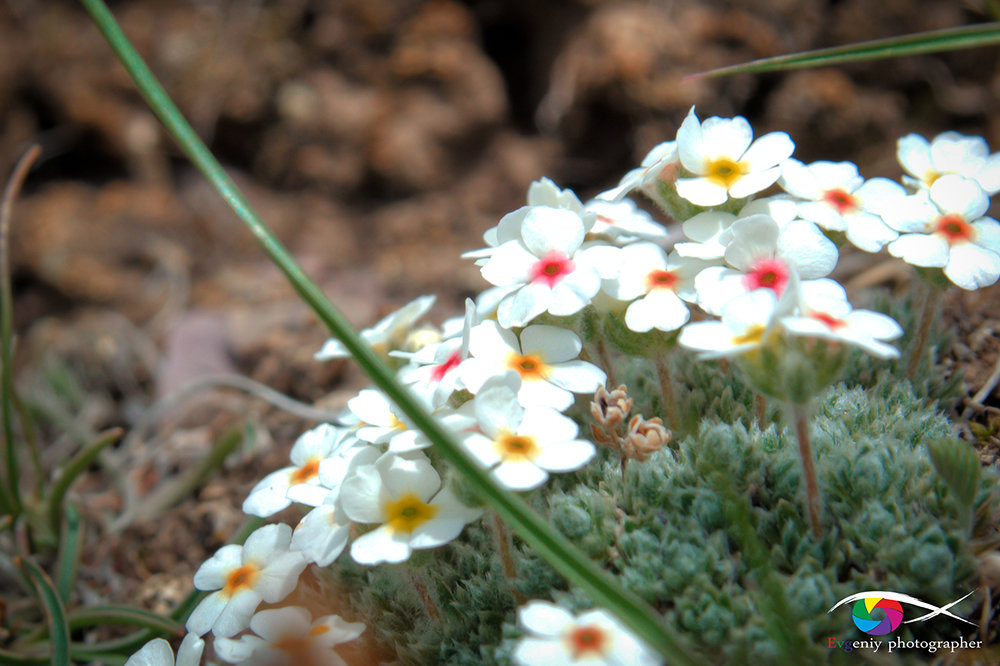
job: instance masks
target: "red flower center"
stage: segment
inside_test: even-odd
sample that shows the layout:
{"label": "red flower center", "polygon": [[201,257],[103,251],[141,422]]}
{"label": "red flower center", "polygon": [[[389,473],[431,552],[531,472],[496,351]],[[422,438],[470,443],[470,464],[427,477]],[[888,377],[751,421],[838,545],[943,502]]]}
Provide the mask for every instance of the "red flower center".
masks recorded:
{"label": "red flower center", "polygon": [[846,322],[833,316],[823,312],[816,311],[809,314],[809,316],[821,322],[832,330],[836,330],[845,326],[846,326]]}
{"label": "red flower center", "polygon": [[962,216],[955,214],[949,214],[940,217],[936,222],[935,227],[935,231],[943,235],[949,244],[971,241],[974,237],[974,229]]}
{"label": "red flower center", "polygon": [[570,259],[560,252],[556,251],[550,251],[531,267],[531,280],[533,283],[542,282],[551,288],[563,278],[574,270],[574,264]]}
{"label": "red flower center", "polygon": [[654,270],[649,273],[646,278],[647,285],[647,289],[651,291],[655,289],[674,289],[679,280],[679,276],[675,273],[671,271],[661,270]]}
{"label": "red flower center", "polygon": [[442,364],[435,366],[431,374],[431,377],[434,382],[440,382],[447,374],[449,372],[460,364],[461,360],[461,355],[459,350],[455,350]]}
{"label": "red flower center", "polygon": [[782,293],[788,281],[789,270],[786,264],[779,259],[762,259],[752,264],[750,271],[744,276],[744,283],[748,290],[767,288],[775,291],[778,296]]}
{"label": "red flower center", "polygon": [[849,193],[840,187],[835,189],[826,191],[823,195],[823,201],[831,206],[841,215],[852,212],[858,208],[855,198]]}

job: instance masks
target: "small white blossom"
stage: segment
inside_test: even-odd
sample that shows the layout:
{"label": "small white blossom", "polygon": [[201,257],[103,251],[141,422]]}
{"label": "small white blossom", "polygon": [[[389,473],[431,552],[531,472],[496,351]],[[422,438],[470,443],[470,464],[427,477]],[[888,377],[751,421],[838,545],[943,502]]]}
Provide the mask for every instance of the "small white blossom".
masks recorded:
{"label": "small white blossom", "polygon": [[885,342],[899,338],[904,332],[896,321],[887,315],[865,310],[853,310],[842,287],[829,279],[807,283],[802,283],[800,291],[799,315],[781,318],[782,327],[794,335],[816,337],[842,342],[858,347],[875,356],[886,359],[899,357],[899,350]]}
{"label": "small white blossom", "polygon": [[607,379],[605,373],[593,364],[577,359],[583,347],[580,338],[573,332],[559,327],[547,325],[534,325],[523,328],[520,338],[494,321],[486,321],[472,329],[470,336],[470,358],[463,362],[458,371],[468,390],[475,394],[489,378],[502,374],[509,370],[517,371],[523,381],[517,398],[524,405],[543,405],[562,411],[574,402],[573,393],[591,393]]}
{"label": "small white blossom", "polygon": [[518,643],[512,656],[517,666],[550,666],[578,664],[582,666],[651,666],[662,663],[657,655],[609,613],[601,609],[590,610],[577,616],[552,603],[535,600],[518,609],[518,625],[526,634]]}
{"label": "small white blossom", "polygon": [[617,248],[609,246],[583,246],[587,229],[580,215],[570,210],[534,205],[524,217],[518,238],[502,242],[492,253],[481,269],[483,277],[492,284],[508,289],[497,305],[497,320],[505,327],[523,326],[545,311],[556,316],[567,316],[577,312],[587,305],[600,288],[602,276],[611,274],[618,269],[614,259]]}
{"label": "small white blossom", "polygon": [[680,162],[676,140],[661,143],[648,152],[638,168],[631,170],[622,178],[617,186],[598,195],[598,199],[609,201],[619,201],[631,192],[637,189],[645,193],[655,200],[659,198],[658,187],[659,183],[672,184],[676,179],[680,169]]}
{"label": "small white blossom", "polygon": [[856,166],[849,162],[815,162],[807,166],[797,160],[789,159],[783,166],[781,185],[786,191],[804,200],[798,204],[798,215],[828,230],[845,232],[849,241],[858,248],[868,252],[877,252],[887,243],[896,239],[899,234],[883,221],[882,213],[890,211],[904,199],[906,192],[900,185],[882,177],[865,181],[859,174]]}
{"label": "small white blossom", "polygon": [[[379,353],[384,355],[394,349],[402,347],[409,333],[416,323],[430,310],[436,299],[435,295],[426,295],[418,298],[382,319],[374,327],[360,331],[361,337]],[[313,357],[321,361],[337,358],[346,358],[351,355],[339,340],[331,337]]]}
{"label": "small white blossom", "polygon": [[737,356],[758,348],[765,343],[776,325],[776,315],[779,311],[779,299],[773,289],[760,288],[737,297],[724,306],[721,321],[710,321],[691,323],[683,328],[678,339],[679,345],[698,352],[700,357],[705,359]]}
{"label": "small white blossom", "polygon": [[618,278],[605,284],[605,291],[618,300],[631,301],[626,311],[625,322],[628,328],[637,332],[647,332],[654,328],[664,331],[677,330],[688,321],[690,314],[688,306],[684,301],[693,302],[698,298],[694,288],[694,277],[707,265],[700,260],[681,257],[675,253],[668,256],[663,249],[652,243],[641,242],[626,246],[621,253],[621,268]]}
{"label": "small white blossom", "polygon": [[781,296],[793,272],[802,279],[817,279],[825,276],[835,267],[838,257],[837,247],[813,223],[802,220],[793,221],[781,229],[774,220],[765,215],[753,215],[736,221],[732,228],[733,238],[727,246],[724,257],[729,266],[715,266],[704,269],[695,279],[699,305],[712,314],[718,314],[735,296],[763,288],[773,290],[777,296]]}
{"label": "small white blossom", "polygon": [[748,121],[743,116],[730,119],[711,117],[700,123],[692,108],[677,132],[677,147],[683,167],[695,177],[678,177],[676,185],[678,195],[699,206],[715,206],[723,204],[730,198],[740,199],[762,191],[777,181],[781,172],[780,164],[793,153],[794,144],[785,132],[773,132],[753,140],[753,131]]}
{"label": "small white blossom", "polygon": [[329,456],[336,455],[337,451],[352,447],[357,440],[350,432],[339,430],[331,424],[323,424],[300,435],[291,449],[290,458],[293,465],[271,473],[255,485],[244,502],[242,508],[245,513],[262,517],[270,516],[290,506],[291,502],[287,495],[290,487],[302,484],[319,485],[319,470],[322,461]]}
{"label": "small white blossom", "polygon": [[737,220],[759,214],[767,215],[782,229],[797,218],[797,207],[795,202],[785,196],[776,196],[753,200],[743,207],[738,214],[715,211],[705,211],[690,218],[683,223],[682,228],[684,235],[692,241],[675,243],[674,249],[681,256],[708,260],[723,259],[726,248],[733,238],[732,227]]}
{"label": "small white blossom", "polygon": [[373,464],[361,466],[343,483],[341,501],[344,511],[350,519],[360,523],[377,524],[377,528],[358,537],[351,545],[351,556],[357,563],[372,565],[382,562],[398,563],[407,560],[414,549],[434,548],[452,540],[460,534],[465,525],[478,517],[480,512],[461,503],[448,487],[443,486],[439,475],[423,455],[402,457],[392,454],[386,454]]}
{"label": "small white blossom", "polygon": [[664,226],[655,221],[650,214],[641,209],[630,199],[615,202],[593,199],[586,204],[586,209],[596,214],[596,222],[587,237],[604,237],[619,245],[624,245],[640,239],[660,243],[668,242],[669,234]]}
{"label": "small white blossom", "polygon": [[169,643],[164,638],[157,638],[148,642],[125,662],[125,666],[196,666],[200,664],[205,642],[198,636],[194,634],[187,634],[179,647],[175,661],[174,655]]}
{"label": "small white blossom", "polygon": [[975,181],[955,175],[946,175],[936,179],[929,192],[914,196],[915,205],[910,219],[893,221],[902,235],[888,247],[890,253],[915,266],[943,268],[946,276],[962,289],[972,290],[991,285],[1000,278],[1000,224],[992,218],[985,216],[989,203],[987,195]]}
{"label": "small white blossom", "polygon": [[304,608],[291,606],[260,611],[251,618],[249,625],[254,634],[245,634],[237,639],[221,638],[215,640],[213,646],[217,656],[225,662],[247,666],[346,666],[346,662],[334,651],[334,646],[356,639],[365,629],[365,624],[348,622],[336,615],[328,615],[311,621],[310,613]]}
{"label": "small white blossom", "polygon": [[242,546],[231,544],[222,547],[198,569],[194,576],[194,585],[198,590],[214,591],[202,600],[188,618],[186,625],[188,631],[199,636],[211,630],[216,637],[230,637],[246,628],[253,613],[261,602],[274,603],[284,598],[294,589],[299,575],[307,564],[301,553],[289,550],[292,529],[286,524],[268,524],[254,531]]}
{"label": "small white blossom", "polygon": [[904,182],[916,188],[929,189],[940,176],[951,174],[959,175],[974,180],[990,195],[1000,191],[1000,153],[990,154],[986,141],[980,137],[965,136],[953,131],[938,134],[931,142],[916,134],[909,134],[899,139],[897,145],[897,158],[908,176],[904,176]]}
{"label": "small white blossom", "polygon": [[504,486],[516,490],[531,490],[541,485],[547,480],[549,472],[566,472],[578,469],[591,460],[597,451],[591,442],[577,439],[578,427],[574,421],[551,408],[539,406],[523,407],[517,400],[518,377],[514,371],[488,381],[471,403],[467,403],[462,408],[473,410],[480,431],[467,434],[464,444],[481,464],[491,470],[491,475]]}

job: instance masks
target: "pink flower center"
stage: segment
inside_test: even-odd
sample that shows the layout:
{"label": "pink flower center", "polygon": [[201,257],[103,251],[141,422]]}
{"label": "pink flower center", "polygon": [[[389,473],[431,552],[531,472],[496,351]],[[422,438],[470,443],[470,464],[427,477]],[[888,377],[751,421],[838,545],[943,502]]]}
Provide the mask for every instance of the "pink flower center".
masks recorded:
{"label": "pink flower center", "polygon": [[935,231],[943,235],[946,241],[950,244],[971,241],[974,237],[974,230],[970,224],[961,216],[956,214],[949,214],[940,217],[936,222],[935,227]]}
{"label": "pink flower center", "polygon": [[668,289],[673,290],[679,280],[677,274],[671,271],[661,270],[653,270],[646,276],[647,288],[650,292],[655,289]]}
{"label": "pink flower center", "polygon": [[435,366],[431,374],[431,377],[434,382],[440,382],[447,374],[449,372],[460,364],[461,360],[461,355],[459,350],[455,350],[442,364]]}
{"label": "pink flower center", "polygon": [[845,326],[846,326],[846,322],[827,313],[816,311],[809,314],[809,316],[821,322],[832,330],[836,330]]}
{"label": "pink flower center", "polygon": [[533,283],[542,282],[551,288],[563,278],[574,270],[574,264],[570,259],[560,252],[554,250],[549,252],[531,267],[531,280]]}
{"label": "pink flower center", "polygon": [[762,259],[752,264],[750,271],[744,276],[744,283],[748,290],[767,288],[775,291],[779,296],[783,291],[788,281],[789,273],[787,265],[779,259]]}
{"label": "pink flower center", "polygon": [[841,215],[855,211],[858,207],[855,198],[841,187],[824,192],[822,200],[831,206]]}

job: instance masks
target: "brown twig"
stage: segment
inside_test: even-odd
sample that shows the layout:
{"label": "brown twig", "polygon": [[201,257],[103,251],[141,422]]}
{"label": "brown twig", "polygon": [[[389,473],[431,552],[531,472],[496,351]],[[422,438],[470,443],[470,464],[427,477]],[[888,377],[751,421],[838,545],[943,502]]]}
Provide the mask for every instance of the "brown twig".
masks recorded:
{"label": "brown twig", "polygon": [[799,449],[807,498],[807,508],[812,531],[815,538],[819,540],[822,535],[821,524],[822,508],[809,433],[808,406],[795,404],[792,408],[793,417]]}

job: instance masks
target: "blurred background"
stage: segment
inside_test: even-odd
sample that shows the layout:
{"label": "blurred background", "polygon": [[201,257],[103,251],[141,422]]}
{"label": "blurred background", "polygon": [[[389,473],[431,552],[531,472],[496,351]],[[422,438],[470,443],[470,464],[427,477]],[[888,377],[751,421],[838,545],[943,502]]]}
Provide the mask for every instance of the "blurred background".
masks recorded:
{"label": "blurred background", "polygon": [[[503,214],[522,205],[529,182],[545,175],[586,198],[612,185],[654,145],[670,138],[692,104],[701,117],[746,115],[758,134],[781,129],[792,135],[799,160],[855,160],[864,175],[898,178],[894,142],[909,131],[930,137],[949,129],[982,136],[1000,149],[998,49],[980,49],[797,72],[684,81],[688,74],[772,55],[991,20],[995,2],[944,0],[466,0],[139,0],[109,5],[167,90],[284,243],[355,324],[363,327],[422,293],[438,293],[437,318],[460,313],[462,300],[485,287],[474,265],[460,259]],[[311,357],[328,335],[265,258],[249,234],[167,138],[84,11],[73,1],[9,0],[0,6],[0,171],[5,177],[31,141],[45,151],[14,212],[12,247],[18,380],[44,428],[51,462],[111,425],[136,433],[114,451],[118,467],[99,466],[77,487],[81,509],[98,527],[82,571],[95,601],[129,598],[161,611],[186,593],[192,571],[241,523],[240,503],[255,480],[287,462],[287,448],[308,422],[244,392],[204,385],[193,399],[161,415],[157,402],[208,373],[250,378],[305,403],[333,410],[365,382],[346,362],[316,363]],[[168,515],[135,515],[106,535],[133,495],[141,497],[200,459],[226,428],[244,422],[255,432],[227,469]],[[946,306],[961,341],[953,360],[973,391],[983,384],[996,359],[997,291],[953,295]],[[891,271],[871,278],[873,285],[901,279]],[[863,255],[858,272],[885,260]]]}

